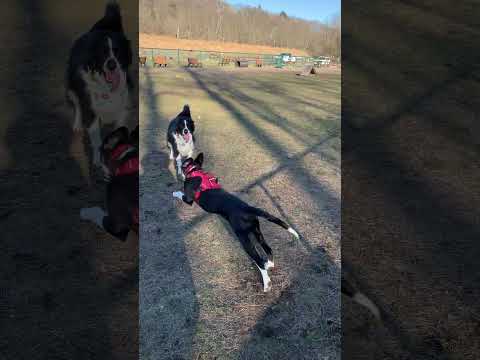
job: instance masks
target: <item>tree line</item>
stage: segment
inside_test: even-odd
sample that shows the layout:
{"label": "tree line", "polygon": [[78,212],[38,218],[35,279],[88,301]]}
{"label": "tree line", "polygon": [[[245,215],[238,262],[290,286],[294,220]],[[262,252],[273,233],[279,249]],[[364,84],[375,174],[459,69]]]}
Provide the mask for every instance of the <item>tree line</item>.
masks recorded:
{"label": "tree line", "polygon": [[339,57],[341,49],[340,44],[341,32],[340,15],[333,16],[328,22],[309,21],[289,16],[284,11],[277,15],[266,11],[260,7],[238,6],[232,6],[221,0],[140,0],[140,31],[146,33],[167,35],[182,39],[193,39],[223,41],[302,49],[313,55],[322,55]]}

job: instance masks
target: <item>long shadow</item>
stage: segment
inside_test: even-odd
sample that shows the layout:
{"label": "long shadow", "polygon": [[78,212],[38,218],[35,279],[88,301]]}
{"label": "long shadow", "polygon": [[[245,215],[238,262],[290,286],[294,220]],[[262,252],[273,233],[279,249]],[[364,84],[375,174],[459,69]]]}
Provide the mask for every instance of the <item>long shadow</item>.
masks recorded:
{"label": "long shadow", "polygon": [[[317,136],[315,133],[306,132],[302,129],[296,123],[284,116],[282,116],[270,105],[266,102],[252,96],[250,96],[234,87],[220,87],[217,81],[209,79],[209,84],[213,85],[217,88],[218,92],[227,95],[231,98],[236,100],[240,104],[254,114],[258,116],[262,119],[273,124],[288,133],[293,133],[295,137],[305,142],[310,141]],[[300,100],[297,98],[284,94],[283,101],[297,105],[300,104],[304,104],[310,106],[310,103]],[[295,109],[295,113],[297,117],[308,119],[311,118],[311,114],[299,109]],[[269,85],[269,90],[273,93],[277,93],[278,89],[274,89],[275,85]],[[317,109],[325,110],[324,108],[317,105]]]}
{"label": "long shadow", "polygon": [[1,171],[1,206],[9,210],[8,217],[2,219],[2,249],[2,318],[0,329],[2,334],[1,357],[8,359],[84,359],[91,358],[112,359],[110,333],[106,315],[111,305],[105,290],[106,282],[98,280],[94,245],[81,231],[78,213],[89,191],[85,187],[79,166],[69,154],[72,137],[72,130],[64,107],[63,84],[67,56],[71,41],[66,35],[51,27],[51,19],[46,14],[47,4],[33,1],[19,1],[14,4],[22,20],[27,19],[22,27],[16,27],[8,34],[26,43],[13,49],[13,66],[4,84],[13,91],[9,98],[12,117],[7,133],[6,143],[12,159],[12,167]]}
{"label": "long shadow", "polygon": [[[413,128],[422,130],[423,121],[433,123],[423,107],[426,102],[441,109],[445,106],[437,95],[449,91],[464,80],[471,78],[478,69],[476,61],[480,54],[460,44],[457,56],[467,59],[450,69],[448,77],[440,82],[417,80],[418,86],[426,91],[406,101],[400,95],[394,94],[400,101],[400,106],[385,117],[367,117],[367,124],[358,129],[351,121],[358,113],[363,104],[356,103],[351,96],[345,97],[349,111],[342,114],[342,141],[348,142],[348,150],[342,154],[343,161],[348,163],[348,174],[342,181],[342,189],[355,189],[355,193],[345,191],[341,201],[349,206],[342,210],[343,249],[341,254],[355,268],[363,269],[363,286],[388,313],[389,319],[411,337],[410,344],[401,343],[401,347],[391,346],[392,358],[400,358],[401,348],[410,346],[410,356],[415,359],[422,355],[434,359],[453,357],[474,358],[479,349],[478,341],[464,346],[461,339],[478,335],[471,320],[459,314],[455,309],[463,309],[461,314],[478,314],[479,278],[478,257],[480,253],[478,242],[480,231],[476,217],[460,206],[445,203],[443,180],[447,183],[452,173],[459,178],[458,188],[463,188],[478,178],[473,173],[475,162],[467,169],[461,167],[451,158],[435,159],[435,148],[453,148],[450,143],[463,141],[453,138],[462,126],[453,118],[442,119],[442,127],[429,126],[434,133],[447,134],[446,125],[458,130],[444,143],[441,136],[430,140],[422,156],[415,152],[419,144],[412,144],[412,152],[407,154],[395,145],[400,136],[404,136],[404,144],[409,142],[410,127],[398,120],[407,114],[419,123]],[[429,160],[432,167],[440,165],[441,175],[421,175],[411,166],[418,159]],[[348,342],[363,335],[353,333],[350,326],[344,334]],[[436,62],[451,61],[447,56],[432,52]],[[348,37],[344,43],[345,48],[355,47],[355,38]],[[402,294],[387,286],[393,281],[404,289]],[[416,37],[414,44],[431,39],[429,34]],[[358,250],[369,251],[368,264]],[[371,229],[375,235],[373,244],[366,239]],[[394,62],[385,62],[394,71],[400,71]],[[375,77],[374,71],[365,69],[367,78]],[[360,358],[353,348],[346,356]],[[467,172],[475,178],[462,180],[462,174]],[[422,318],[414,319],[409,311],[422,314]],[[409,54],[398,54],[398,60],[408,59]],[[388,333],[383,341],[375,340],[381,346],[388,342]],[[367,347],[366,342],[359,342],[360,351]],[[464,148],[478,148],[471,141]],[[459,344],[455,349],[448,347],[449,342]],[[374,31],[378,27],[373,21],[369,25]],[[384,82],[392,84],[392,79],[385,77]],[[400,89],[407,84],[394,83]],[[455,316],[460,316],[461,322],[453,320]],[[362,36],[363,31],[357,31],[357,36]],[[446,313],[450,319],[444,323]],[[408,68],[408,62],[400,67]],[[363,39],[363,44],[372,39]],[[434,174],[428,168],[426,173]],[[386,215],[379,218],[379,212]],[[399,227],[399,220],[405,225]],[[472,203],[479,202],[473,197]]]}
{"label": "long shadow", "polygon": [[149,112],[146,118],[142,119],[142,126],[140,131],[143,174],[140,179],[141,232],[140,257],[140,358],[145,359],[189,359],[193,357],[193,343],[199,314],[199,307],[184,238],[192,226],[184,226],[175,209],[176,203],[171,194],[175,189],[176,181],[168,170],[169,160],[166,152],[159,149],[158,142],[162,149],[166,136],[167,120],[162,118],[157,107],[155,92],[157,86],[154,82],[152,73],[144,71],[145,82],[140,88],[141,106],[145,106]]}
{"label": "long shadow", "polygon": [[[292,279],[289,287],[285,289],[276,301],[270,305],[251,331],[248,339],[243,344],[236,358],[241,359],[260,359],[264,360],[285,359],[340,359],[341,336],[339,280],[340,276],[340,267],[333,262],[322,247],[315,247],[310,249],[308,258],[302,261],[302,267]],[[288,267],[289,263],[283,266]]]}

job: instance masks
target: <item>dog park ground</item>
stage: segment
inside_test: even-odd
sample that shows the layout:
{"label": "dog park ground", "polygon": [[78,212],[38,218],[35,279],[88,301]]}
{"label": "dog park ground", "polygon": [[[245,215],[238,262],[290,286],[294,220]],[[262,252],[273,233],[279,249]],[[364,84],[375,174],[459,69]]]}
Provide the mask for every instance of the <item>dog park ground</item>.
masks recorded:
{"label": "dog park ground", "polygon": [[[140,273],[140,350],[142,359],[340,359],[340,71],[326,71],[314,76],[302,77],[291,71],[253,71],[249,69],[155,69],[148,67],[140,70],[141,212]],[[214,215],[207,215],[197,206],[190,207],[172,196],[172,192],[181,189],[182,183],[175,180],[166,145],[166,131],[169,121],[178,114],[187,102],[196,125],[197,151],[205,154],[204,168],[216,174],[225,188],[248,202],[284,219],[304,236],[299,242],[279,226],[261,220],[261,228],[274,253],[276,266],[271,276],[273,291],[263,294],[260,274],[223,220]]]}

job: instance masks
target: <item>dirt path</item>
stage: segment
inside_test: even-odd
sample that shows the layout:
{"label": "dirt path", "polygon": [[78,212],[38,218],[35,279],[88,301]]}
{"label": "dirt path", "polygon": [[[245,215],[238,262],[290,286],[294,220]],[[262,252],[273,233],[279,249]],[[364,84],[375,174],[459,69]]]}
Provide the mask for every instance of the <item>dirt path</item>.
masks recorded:
{"label": "dirt path", "polygon": [[[193,359],[250,359],[316,359],[320,358],[339,359],[340,331],[339,318],[340,200],[339,74],[324,74],[305,79],[290,73],[229,73],[219,70],[174,70],[160,71],[148,69],[140,75],[140,114],[143,170],[141,198],[143,221],[140,255],[140,287],[141,351],[142,359],[158,359],[161,354]],[[197,126],[198,150],[206,152],[205,166],[219,176],[226,189],[236,193],[242,198],[286,219],[304,235],[305,241],[296,242],[285,231],[270,223],[262,222],[261,226],[276,255],[276,269],[272,276],[273,292],[262,294],[260,276],[223,221],[214,216],[207,216],[197,206],[189,207],[174,200],[170,194],[178,188],[168,168],[165,132],[169,120],[177,114],[185,103],[189,103]]]}

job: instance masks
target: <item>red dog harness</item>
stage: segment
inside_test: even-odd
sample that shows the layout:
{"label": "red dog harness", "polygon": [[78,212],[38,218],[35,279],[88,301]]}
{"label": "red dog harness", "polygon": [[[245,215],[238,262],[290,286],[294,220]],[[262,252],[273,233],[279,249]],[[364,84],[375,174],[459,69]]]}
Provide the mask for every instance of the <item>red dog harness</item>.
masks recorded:
{"label": "red dog harness", "polygon": [[195,200],[197,204],[202,192],[209,190],[216,189],[221,189],[221,185],[218,182],[218,178],[213,175],[202,170],[198,170],[194,168],[191,170],[187,169],[187,173],[186,178],[201,177],[201,183],[199,189],[195,193]]}
{"label": "red dog harness", "polygon": [[[114,176],[118,176],[131,174],[139,172],[139,159],[138,155],[120,164],[114,171]],[[128,144],[120,144],[112,150],[111,161],[116,161],[128,152],[135,149],[132,145]],[[133,222],[136,227],[138,233],[139,217],[139,208],[137,207],[133,210],[132,219],[133,217]]]}
{"label": "red dog harness", "polygon": [[[139,159],[137,155],[120,164],[114,171],[114,176],[126,175],[139,172]],[[116,161],[129,150],[135,148],[129,144],[119,144],[112,152],[111,160]]]}

